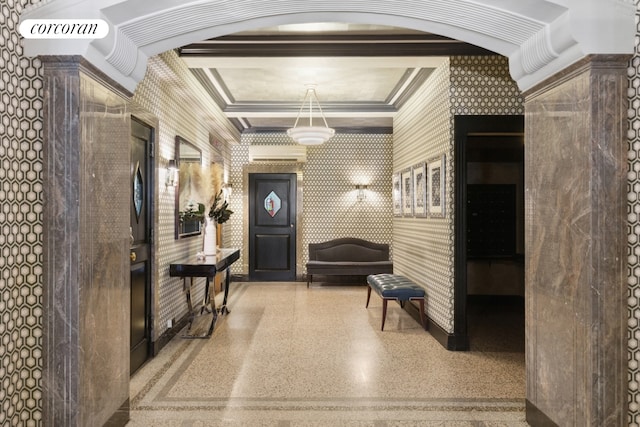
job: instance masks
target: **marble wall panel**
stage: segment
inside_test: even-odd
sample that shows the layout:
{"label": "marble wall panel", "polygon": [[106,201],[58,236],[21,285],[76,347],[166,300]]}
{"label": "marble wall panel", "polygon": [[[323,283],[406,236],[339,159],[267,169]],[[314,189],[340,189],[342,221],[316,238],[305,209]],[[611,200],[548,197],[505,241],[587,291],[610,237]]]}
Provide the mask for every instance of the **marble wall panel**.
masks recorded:
{"label": "marble wall panel", "polygon": [[43,176],[46,190],[44,208],[44,254],[43,327],[45,339],[43,345],[43,420],[46,425],[84,426],[105,424],[128,400],[130,299],[129,292],[128,230],[130,197],[129,162],[130,121],[126,96],[117,88],[111,87],[79,59],[80,58],[46,58],[43,69],[45,97],[44,122],[45,139]]}
{"label": "marble wall panel", "polygon": [[624,58],[593,57],[526,95],[526,235],[527,249],[526,256],[527,400],[557,425],[624,425],[626,418],[626,314],[623,309],[625,302],[625,178],[626,161],[623,140],[626,108],[622,101],[626,88]]}

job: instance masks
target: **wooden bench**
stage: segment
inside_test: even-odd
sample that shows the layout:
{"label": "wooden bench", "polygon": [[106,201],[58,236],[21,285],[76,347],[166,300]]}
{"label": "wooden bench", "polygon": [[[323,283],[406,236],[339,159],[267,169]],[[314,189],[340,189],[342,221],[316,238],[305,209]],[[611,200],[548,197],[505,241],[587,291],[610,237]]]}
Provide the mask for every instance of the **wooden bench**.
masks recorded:
{"label": "wooden bench", "polygon": [[371,290],[373,289],[382,297],[383,301],[382,323],[381,330],[383,330],[386,318],[387,304],[388,300],[397,300],[403,308],[405,302],[411,300],[415,300],[419,302],[421,323],[425,330],[426,326],[424,311],[425,297],[425,289],[404,276],[393,274],[376,274],[367,276],[367,281],[368,287],[366,308],[370,300]]}

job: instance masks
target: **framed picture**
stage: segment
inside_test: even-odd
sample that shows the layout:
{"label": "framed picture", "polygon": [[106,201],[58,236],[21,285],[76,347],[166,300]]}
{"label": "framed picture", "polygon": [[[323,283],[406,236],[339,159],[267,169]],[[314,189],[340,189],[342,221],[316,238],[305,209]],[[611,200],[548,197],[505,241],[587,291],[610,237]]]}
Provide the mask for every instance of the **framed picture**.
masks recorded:
{"label": "framed picture", "polygon": [[427,167],[427,203],[429,216],[436,217],[445,217],[446,192],[445,179],[445,164],[446,156],[444,153],[440,158],[436,158],[428,162]]}
{"label": "framed picture", "polygon": [[402,216],[413,216],[413,204],[412,181],[412,175],[411,168],[407,168],[401,172],[401,182],[402,204]]}
{"label": "framed picture", "polygon": [[393,216],[402,216],[402,201],[401,178],[401,173],[394,173],[392,179],[392,184]]}
{"label": "framed picture", "polygon": [[414,216],[423,217],[427,217],[427,208],[426,187],[427,183],[426,178],[426,164],[423,162],[412,167],[413,203],[413,210]]}

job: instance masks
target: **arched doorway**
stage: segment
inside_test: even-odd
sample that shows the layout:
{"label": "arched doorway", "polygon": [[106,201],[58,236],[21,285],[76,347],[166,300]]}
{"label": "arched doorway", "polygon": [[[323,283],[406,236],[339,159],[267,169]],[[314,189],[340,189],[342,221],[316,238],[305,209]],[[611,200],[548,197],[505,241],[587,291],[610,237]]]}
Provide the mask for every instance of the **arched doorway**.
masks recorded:
{"label": "arched doorway", "polygon": [[[413,8],[387,1],[313,5],[292,1],[276,3],[258,1],[230,5],[208,4],[191,4],[152,6],[160,9],[132,8],[134,2],[124,2],[104,9],[94,6],[112,24],[113,34],[107,39],[79,45],[78,51],[57,52],[53,46],[38,42],[27,44],[27,53],[43,55],[80,53],[118,83],[131,91],[142,77],[149,56],[192,41],[275,23],[347,20],[357,22],[381,22],[438,33],[475,43],[509,57],[512,75],[523,89],[530,89],[531,111],[546,112],[546,102],[557,104],[557,99],[534,86],[591,52],[602,53],[603,42],[596,42],[598,34],[584,38],[579,28],[581,22],[569,19],[569,10],[548,2],[533,2],[526,8],[514,5],[515,10],[500,10],[486,4],[468,3],[432,3],[440,8],[429,9],[422,3]],[[577,379],[571,378],[573,386],[585,391],[590,419],[601,420],[611,409],[619,420],[624,407],[624,391],[614,394],[617,398],[598,406],[599,397],[609,393],[598,393],[610,386],[604,385],[595,390],[584,380],[591,377],[604,378],[607,372],[613,372],[614,383],[625,377],[618,354],[608,357],[600,347],[606,346],[610,337],[618,345],[624,338],[608,336],[610,332],[619,333],[622,329],[615,319],[611,321],[617,324],[596,337],[598,347],[594,351],[588,340],[561,353],[568,358],[587,347],[595,359],[604,363],[606,368]],[[593,197],[585,201],[587,210],[615,220],[606,224],[615,231],[607,233],[592,225],[578,242],[604,241],[611,245],[600,249],[613,247],[614,259],[620,260],[623,237],[619,230],[623,221],[619,218],[621,177],[619,171],[625,168],[616,151],[613,162],[602,161],[586,165],[608,184],[614,186],[613,199]],[[534,343],[544,349],[541,353],[532,350],[539,364],[527,370],[533,383],[546,386],[530,391],[535,403],[543,405],[543,411],[553,417],[556,411],[553,394],[544,394],[546,387],[556,381],[540,374],[552,359],[548,357],[559,345],[550,341]],[[584,308],[581,312],[588,320],[580,325],[596,325],[596,330],[619,310],[624,299],[617,293],[602,300],[599,295],[575,302]],[[600,70],[614,68],[619,78],[620,60],[615,64],[600,60],[588,60],[572,70],[571,77],[549,85],[555,88],[564,83],[571,85],[571,79],[581,79],[583,75],[606,77]],[[543,223],[547,218],[532,217],[538,227],[531,230],[536,254],[544,254],[549,245],[555,247],[576,243],[573,239],[545,240],[545,232],[554,233]],[[607,266],[597,265],[596,258],[600,255],[589,252],[599,285],[619,282],[625,267],[617,262]],[[584,123],[595,123],[599,128],[589,128],[584,140],[588,140],[613,126],[614,139],[619,138],[619,109],[614,112],[616,120],[607,122],[593,112],[580,111],[588,118]],[[543,145],[528,150],[530,160],[558,166],[543,169],[553,177],[554,188],[572,177],[554,175],[562,167],[551,158],[540,153]],[[544,139],[542,129],[549,128],[533,115],[527,126],[528,147]],[[533,201],[540,201],[539,192],[546,188],[545,176],[531,176]],[[603,48],[606,53],[628,53],[627,42],[616,44],[616,36],[606,39],[612,44]],[[626,20],[608,10],[599,17],[612,25],[605,30],[627,27],[616,25]],[[604,99],[589,82],[585,91],[596,96],[595,102],[606,103],[618,98]],[[527,278],[539,284],[549,278],[532,271]],[[554,134],[573,140],[559,125],[553,127]],[[611,90],[620,97],[620,79]],[[561,271],[552,271],[551,278],[567,276]],[[575,276],[591,283],[582,271]],[[599,152],[601,145],[595,144],[588,149]],[[27,16],[38,16],[39,9],[33,9]],[[558,313],[562,311],[561,305],[551,304]],[[601,188],[598,195],[606,195],[608,188]],[[574,294],[582,294],[585,290],[576,288]],[[604,11],[591,9],[593,16]],[[555,221],[562,230],[564,221]],[[606,240],[605,234],[615,237]],[[547,296],[541,288],[540,295]],[[542,299],[532,301],[542,304]],[[575,14],[584,17],[585,12]]]}

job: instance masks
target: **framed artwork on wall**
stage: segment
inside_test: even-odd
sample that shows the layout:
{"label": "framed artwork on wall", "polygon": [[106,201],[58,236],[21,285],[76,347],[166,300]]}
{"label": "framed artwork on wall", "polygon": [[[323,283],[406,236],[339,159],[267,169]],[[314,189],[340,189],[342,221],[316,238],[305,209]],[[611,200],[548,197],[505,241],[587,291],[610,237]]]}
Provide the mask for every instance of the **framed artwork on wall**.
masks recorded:
{"label": "framed artwork on wall", "polygon": [[414,216],[421,217],[426,217],[427,215],[426,180],[426,163],[422,162],[412,167],[413,203],[413,210]]}
{"label": "framed artwork on wall", "polygon": [[392,179],[392,187],[393,209],[393,216],[402,216],[402,201],[401,178],[401,173],[394,173]]}
{"label": "framed artwork on wall", "polygon": [[407,216],[413,216],[413,204],[412,181],[412,175],[411,168],[407,168],[401,172],[401,181],[402,203],[402,215],[406,217]]}
{"label": "framed artwork on wall", "polygon": [[435,158],[427,163],[427,203],[429,216],[436,217],[445,217],[446,192],[445,179],[445,167],[446,155],[444,154],[439,158]]}

